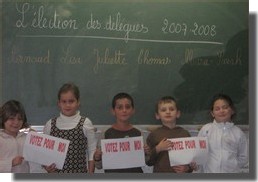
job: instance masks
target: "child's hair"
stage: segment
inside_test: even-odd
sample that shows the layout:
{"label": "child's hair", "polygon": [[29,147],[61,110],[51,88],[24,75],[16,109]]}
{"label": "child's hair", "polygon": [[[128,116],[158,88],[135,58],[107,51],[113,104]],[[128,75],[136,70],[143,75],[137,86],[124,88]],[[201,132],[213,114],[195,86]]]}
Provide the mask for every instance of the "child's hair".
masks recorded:
{"label": "child's hair", "polygon": [[232,100],[228,95],[220,93],[219,93],[215,95],[214,95],[211,101],[210,106],[210,111],[213,111],[214,107],[214,103],[218,100],[222,100],[226,101],[231,108],[234,112],[234,113],[231,117],[232,120],[236,115],[236,110],[234,104]]}
{"label": "child's hair", "polygon": [[73,83],[66,83],[59,89],[58,96],[58,100],[60,100],[61,96],[61,94],[66,93],[69,91],[71,91],[74,95],[77,100],[81,99],[80,98],[80,92],[78,87]]}
{"label": "child's hair", "polygon": [[4,125],[7,120],[11,117],[13,117],[19,114],[23,122],[21,129],[23,128],[27,128],[29,126],[27,122],[27,119],[25,111],[23,105],[18,101],[14,100],[10,100],[6,102],[0,109],[1,126],[4,130],[5,126]]}
{"label": "child's hair", "polygon": [[129,94],[122,92],[117,94],[113,97],[112,104],[112,108],[114,109],[116,105],[116,101],[119,99],[124,99],[125,98],[129,100],[130,100],[132,106],[134,109],[134,102],[132,96],[129,95]]}
{"label": "child's hair", "polygon": [[178,109],[179,111],[177,102],[175,98],[171,96],[163,96],[165,97],[160,98],[157,103],[155,109],[156,113],[158,113],[159,107],[160,104],[163,103],[167,103],[174,102],[175,104],[177,109]]}

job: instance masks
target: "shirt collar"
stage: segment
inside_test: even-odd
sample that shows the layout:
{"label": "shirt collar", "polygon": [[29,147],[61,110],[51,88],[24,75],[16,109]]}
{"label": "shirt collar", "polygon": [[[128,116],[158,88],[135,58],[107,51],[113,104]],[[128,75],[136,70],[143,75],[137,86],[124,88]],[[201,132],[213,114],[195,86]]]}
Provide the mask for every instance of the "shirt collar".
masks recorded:
{"label": "shirt collar", "polygon": [[214,118],[213,122],[218,128],[222,129],[226,130],[224,129],[228,129],[232,127],[233,127],[234,123],[230,121],[224,122],[217,122]]}
{"label": "shirt collar", "polygon": [[72,121],[77,120],[78,117],[80,117],[80,111],[76,111],[78,112],[74,115],[72,116],[66,116],[61,113],[60,114],[60,118],[63,120],[61,121],[66,121],[71,122],[72,119]]}
{"label": "shirt collar", "polygon": [[172,129],[164,125],[162,125],[162,127],[169,130],[178,129],[179,127],[180,126],[176,126],[173,128]]}

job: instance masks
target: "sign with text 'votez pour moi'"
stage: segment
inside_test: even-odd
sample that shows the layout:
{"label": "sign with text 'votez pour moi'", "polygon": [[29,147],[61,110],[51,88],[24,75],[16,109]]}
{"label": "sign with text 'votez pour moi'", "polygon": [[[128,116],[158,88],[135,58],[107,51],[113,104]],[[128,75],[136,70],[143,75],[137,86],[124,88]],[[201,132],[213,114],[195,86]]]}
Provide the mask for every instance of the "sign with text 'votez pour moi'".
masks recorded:
{"label": "sign with text 'votez pour moi'", "polygon": [[101,149],[103,153],[102,158],[103,165],[103,169],[120,169],[125,168],[140,167],[145,165],[145,160],[143,144],[143,137],[141,136],[139,137],[133,137],[118,139],[105,139],[101,140]]}
{"label": "sign with text 'votez pour moi'", "polygon": [[26,138],[26,140],[24,146],[23,155],[25,159],[25,160],[37,163],[48,166],[54,163],[56,164],[56,168],[61,169],[63,168],[64,163],[68,149],[68,148],[70,141],[68,140],[63,139],[44,134],[40,134],[35,132],[29,132]]}
{"label": "sign with text 'votez pour moi'", "polygon": [[207,138],[205,137],[184,137],[186,138],[181,138],[167,139],[172,142],[172,146],[169,152],[170,165],[173,166],[188,164],[192,162],[196,162],[196,164],[203,164],[207,161],[208,153],[208,145]]}

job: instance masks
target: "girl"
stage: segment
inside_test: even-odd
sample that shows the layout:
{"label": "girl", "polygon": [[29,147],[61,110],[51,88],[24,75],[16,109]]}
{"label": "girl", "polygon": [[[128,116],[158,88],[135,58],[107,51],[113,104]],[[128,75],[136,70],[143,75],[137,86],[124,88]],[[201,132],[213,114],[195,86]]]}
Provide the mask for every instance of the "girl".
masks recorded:
{"label": "girl", "polygon": [[[49,166],[44,168],[49,172],[68,173],[94,173],[94,164],[93,157],[96,147],[95,130],[93,126],[91,121],[86,117],[81,116],[79,111],[80,101],[80,95],[78,87],[72,83],[68,83],[63,85],[60,89],[58,93],[58,105],[60,109],[60,116],[50,119],[46,124],[43,130],[44,133],[57,137],[65,139],[70,140],[70,142],[68,150],[63,169],[61,170],[57,170],[54,165]],[[88,158],[88,164],[86,163]]]}
{"label": "girl", "polygon": [[0,172],[17,173],[30,173],[29,162],[25,161],[22,155],[26,135],[24,132],[20,132],[20,130],[28,127],[25,111],[21,103],[15,100],[10,100],[3,105],[0,110],[1,126],[3,129],[0,130]]}
{"label": "girl", "polygon": [[247,164],[248,160],[248,146],[247,139],[245,135],[241,130],[241,129],[234,125],[233,119],[236,114],[235,108],[231,99],[229,96],[223,94],[219,94],[214,96],[212,100],[210,109],[210,113],[213,118],[213,122],[207,124],[203,126],[199,132],[198,136],[203,137],[207,137],[209,146],[209,154],[207,163],[199,169],[201,172],[210,173],[236,173],[240,172],[240,168]]}

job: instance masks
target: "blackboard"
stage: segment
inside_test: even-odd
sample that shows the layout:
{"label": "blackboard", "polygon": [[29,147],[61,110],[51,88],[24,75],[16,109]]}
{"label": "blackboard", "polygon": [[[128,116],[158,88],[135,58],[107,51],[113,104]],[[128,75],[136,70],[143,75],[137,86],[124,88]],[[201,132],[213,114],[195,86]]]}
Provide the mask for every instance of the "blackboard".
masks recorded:
{"label": "blackboard", "polygon": [[119,92],[126,92],[132,95],[135,101],[136,113],[130,122],[141,125],[160,124],[154,117],[154,107],[158,98],[165,95],[174,96],[178,101],[182,114],[177,124],[202,124],[209,121],[209,101],[215,93],[222,92],[230,95],[236,104],[237,112],[236,124],[248,124],[248,25],[248,1],[244,0],[229,1],[213,0],[194,1],[190,0],[136,1],[130,0],[84,1],[17,1],[2,1],[1,28],[1,104],[10,99],[18,99],[24,104],[28,117],[29,122],[33,125],[44,125],[47,120],[59,113],[57,106],[57,92],[63,83],[72,82],[79,86],[81,93],[81,114],[89,117],[95,125],[106,125],[114,123],[114,119],[110,112],[112,97]]}

